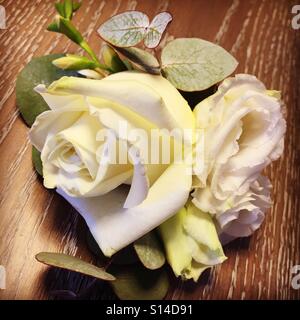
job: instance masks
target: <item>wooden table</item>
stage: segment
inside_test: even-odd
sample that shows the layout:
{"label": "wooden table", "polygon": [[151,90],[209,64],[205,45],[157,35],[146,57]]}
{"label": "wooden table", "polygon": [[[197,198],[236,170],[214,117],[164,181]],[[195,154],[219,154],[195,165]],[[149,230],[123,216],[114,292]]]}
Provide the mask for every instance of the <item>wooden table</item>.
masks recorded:
{"label": "wooden table", "polygon": [[[300,157],[299,153],[300,121],[300,32],[291,28],[292,6],[298,1],[278,0],[202,0],[172,0],[166,1],[144,0],[113,0],[99,1],[83,0],[83,5],[75,18],[75,22],[88,38],[96,52],[100,52],[102,42],[96,32],[97,27],[111,15],[130,9],[144,10],[150,17],[158,12],[166,10],[173,14],[174,19],[165,38],[180,37],[198,37],[218,43],[232,53],[240,62],[238,71],[257,75],[269,88],[280,89],[285,103],[288,126],[284,157],[272,165],[267,171],[274,187],[273,191],[274,205],[268,213],[263,227],[251,238],[236,241],[225,249],[229,258],[224,264],[205,274],[197,284],[180,282],[174,279],[167,298],[176,299],[300,299],[300,291],[291,288],[291,267],[300,263]],[[32,168],[31,159],[31,148],[27,135],[28,129],[18,114],[15,101],[15,84],[17,74],[32,57],[57,52],[78,52],[77,47],[73,45],[63,36],[47,32],[46,27],[55,15],[53,0],[5,0],[0,3],[6,8],[7,20],[7,30],[0,30],[0,168],[1,172],[0,187],[0,264],[7,269],[7,289],[0,292],[0,299],[48,299],[50,289],[71,289],[76,292],[89,284],[90,279],[76,274],[47,268],[35,261],[34,256],[38,251],[57,251],[73,254],[89,261],[94,259],[87,249],[85,239],[86,226],[80,216],[65,202],[53,192],[46,190]],[[96,286],[88,298],[114,298],[109,290],[102,290]]]}

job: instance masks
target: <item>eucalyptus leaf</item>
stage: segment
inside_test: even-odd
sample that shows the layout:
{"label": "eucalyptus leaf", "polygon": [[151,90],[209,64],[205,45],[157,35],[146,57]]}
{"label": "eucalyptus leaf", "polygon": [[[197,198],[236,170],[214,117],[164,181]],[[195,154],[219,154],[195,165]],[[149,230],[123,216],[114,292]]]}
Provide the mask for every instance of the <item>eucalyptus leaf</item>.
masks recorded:
{"label": "eucalyptus leaf", "polygon": [[232,73],[236,68],[238,64],[235,58],[231,55],[223,48],[210,42],[196,38],[179,38],[168,43],[164,48],[161,55],[162,65],[162,70],[165,77],[177,88],[184,91],[199,91],[204,90],[221,81]]}
{"label": "eucalyptus leaf", "polygon": [[162,300],[166,296],[169,286],[169,280],[167,272],[163,269],[157,270],[149,270],[140,265],[135,265],[133,266],[124,266],[116,268],[116,266],[112,266],[112,270],[116,276],[116,280],[111,283],[113,289],[118,298],[122,300]]}
{"label": "eucalyptus leaf", "polygon": [[137,68],[143,71],[153,74],[160,74],[160,65],[158,61],[155,56],[154,56],[150,53],[144,50],[137,48],[133,47],[129,48],[123,48],[115,47],[115,48],[120,54],[126,58]]}
{"label": "eucalyptus leaf", "polygon": [[65,254],[61,253],[41,252],[36,255],[36,259],[40,262],[48,265],[64,269],[77,272],[86,275],[94,277],[98,279],[109,281],[115,280],[115,277],[109,273],[108,273],[103,269],[91,264],[84,261],[78,258]]}
{"label": "eucalyptus leaf", "polygon": [[144,41],[145,46],[149,48],[153,48],[157,47],[167,26],[172,20],[172,16],[170,13],[166,12],[161,12],[154,17],[150,24],[148,28],[145,36]]}
{"label": "eucalyptus leaf", "polygon": [[134,244],[134,248],[140,260],[145,267],[152,270],[159,269],[164,265],[165,261],[165,256],[164,251],[161,244],[154,231],[153,231],[138,239]]}
{"label": "eucalyptus leaf", "polygon": [[53,81],[57,80],[63,76],[78,76],[77,72],[64,70],[58,68],[52,64],[52,61],[65,55],[60,54],[54,54],[45,56],[33,58],[18,75],[16,85],[16,91],[17,105],[22,116],[27,125],[31,126],[39,114],[49,109],[47,104],[39,94],[34,91],[34,88],[39,84],[45,84],[46,86],[50,85]]}
{"label": "eucalyptus leaf", "polygon": [[114,16],[105,22],[99,27],[98,32],[101,37],[107,42],[113,45],[120,47],[128,47],[136,45],[143,40],[146,33],[146,29],[149,25],[149,19],[147,15],[141,12],[137,11],[128,11]]}
{"label": "eucalyptus leaf", "polygon": [[35,169],[40,176],[43,176],[43,170],[41,158],[40,153],[33,145],[32,147],[32,159],[33,165]]}

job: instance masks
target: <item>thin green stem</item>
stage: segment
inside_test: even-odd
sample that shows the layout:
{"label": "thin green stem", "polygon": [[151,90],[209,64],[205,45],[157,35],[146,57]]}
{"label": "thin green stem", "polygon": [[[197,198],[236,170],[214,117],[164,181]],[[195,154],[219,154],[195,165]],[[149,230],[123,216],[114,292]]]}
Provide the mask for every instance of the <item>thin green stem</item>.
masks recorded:
{"label": "thin green stem", "polygon": [[104,64],[100,63],[100,62],[98,58],[94,52],[85,40],[83,40],[80,44],[81,48],[83,49],[87,52],[94,62],[96,62],[98,68],[111,72],[111,69]]}

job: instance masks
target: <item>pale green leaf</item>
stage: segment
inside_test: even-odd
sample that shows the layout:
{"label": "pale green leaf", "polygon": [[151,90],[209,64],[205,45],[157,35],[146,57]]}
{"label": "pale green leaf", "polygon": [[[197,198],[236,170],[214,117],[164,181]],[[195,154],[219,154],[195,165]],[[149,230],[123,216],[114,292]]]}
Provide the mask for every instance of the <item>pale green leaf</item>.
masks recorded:
{"label": "pale green leaf", "polygon": [[135,240],[134,247],[134,248],[140,260],[145,267],[152,270],[158,269],[160,268],[164,265],[165,261],[165,256],[164,251],[159,240],[156,235],[155,232],[150,232],[136,241]]}
{"label": "pale green leaf", "polygon": [[36,255],[36,259],[40,262],[48,265],[64,269],[77,272],[86,275],[94,277],[102,280],[111,281],[115,280],[115,277],[109,273],[108,273],[103,269],[91,264],[84,261],[78,258],[65,254],[61,253],[41,252]]}
{"label": "pale green leaf", "polygon": [[196,38],[180,38],[169,42],[163,50],[161,58],[162,62],[162,70],[165,77],[177,88],[184,91],[199,91],[204,90],[221,81],[235,71],[238,64],[235,58],[231,55],[223,48],[210,42]]}
{"label": "pale green leaf", "polygon": [[151,22],[148,28],[147,27],[147,32],[145,36],[144,41],[145,46],[149,48],[153,48],[157,47],[167,26],[172,20],[172,16],[170,13],[166,12],[162,12],[158,14],[157,14]]}
{"label": "pale green leaf", "polygon": [[99,27],[98,32],[101,37],[107,42],[113,45],[120,47],[128,47],[133,46],[137,44],[142,41],[146,33],[146,29],[149,25],[149,20],[148,16],[141,12],[137,11],[128,11],[114,16],[105,22]]}

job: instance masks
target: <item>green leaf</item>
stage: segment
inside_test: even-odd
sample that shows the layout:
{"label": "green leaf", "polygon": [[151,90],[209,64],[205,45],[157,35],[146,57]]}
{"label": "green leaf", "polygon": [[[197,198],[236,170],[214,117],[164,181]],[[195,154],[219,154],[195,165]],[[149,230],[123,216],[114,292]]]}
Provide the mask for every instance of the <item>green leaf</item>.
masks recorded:
{"label": "green leaf", "polygon": [[108,270],[112,269],[112,270],[116,276],[116,280],[111,283],[113,289],[118,298],[122,300],[162,300],[166,295],[168,290],[169,284],[169,279],[166,270],[162,269],[158,270],[149,270],[140,265],[135,265],[133,266],[125,266],[119,267],[113,266]]}
{"label": "green leaf", "polygon": [[123,48],[115,47],[115,50],[130,61],[135,67],[143,71],[153,74],[160,74],[160,65],[158,61],[155,56],[154,56],[150,53],[144,50],[137,48],[134,47],[130,48]]}
{"label": "green leaf", "polygon": [[54,54],[35,58],[30,61],[18,75],[16,85],[16,91],[17,105],[22,116],[27,125],[31,126],[39,114],[49,109],[48,106],[40,95],[33,90],[37,85],[42,83],[48,86],[54,81],[59,79],[63,76],[78,76],[78,74],[74,72],[61,70],[53,65],[52,61],[65,55],[61,54]]}
{"label": "green leaf", "polygon": [[158,14],[157,14],[151,22],[148,28],[145,36],[144,41],[145,46],[149,48],[153,48],[157,47],[167,26],[172,20],[172,16],[170,13],[166,12],[162,12]]}
{"label": "green leaf", "polygon": [[33,145],[32,148],[32,159],[33,165],[35,169],[40,176],[43,176],[43,168],[40,153]]}
{"label": "green leaf", "polygon": [[41,252],[36,255],[36,259],[40,262],[48,265],[64,269],[77,272],[86,275],[94,277],[98,279],[109,281],[115,280],[115,277],[109,273],[108,273],[103,269],[86,262],[80,259],[66,254],[58,253],[45,252]]}
{"label": "green leaf", "polygon": [[159,240],[156,235],[154,231],[147,234],[141,238],[134,242],[134,248],[140,260],[145,267],[149,269],[153,270],[161,268],[164,264],[165,262],[165,258],[164,251]]}
{"label": "green leaf", "polygon": [[180,38],[169,42],[163,50],[161,58],[163,75],[177,88],[184,91],[197,91],[204,90],[221,81],[232,73],[236,68],[238,64],[234,57],[221,47],[210,42],[196,38]]}
{"label": "green leaf", "polygon": [[128,47],[136,45],[143,40],[146,33],[146,29],[149,25],[149,19],[147,15],[141,12],[137,11],[128,11],[114,16],[105,22],[99,27],[98,32],[101,37],[107,42],[115,46],[122,47]]}

